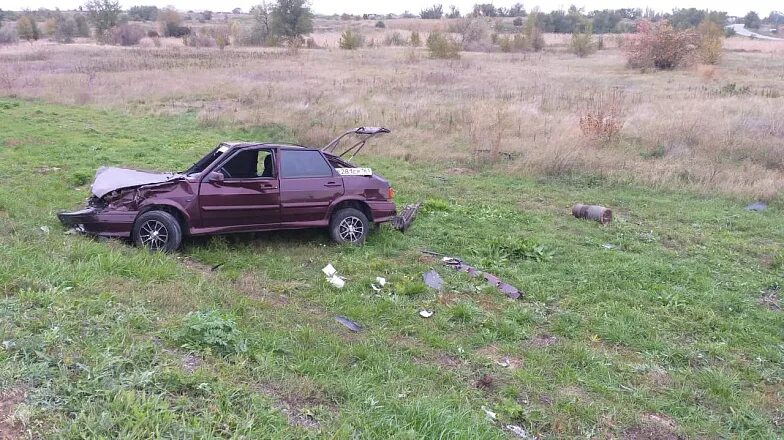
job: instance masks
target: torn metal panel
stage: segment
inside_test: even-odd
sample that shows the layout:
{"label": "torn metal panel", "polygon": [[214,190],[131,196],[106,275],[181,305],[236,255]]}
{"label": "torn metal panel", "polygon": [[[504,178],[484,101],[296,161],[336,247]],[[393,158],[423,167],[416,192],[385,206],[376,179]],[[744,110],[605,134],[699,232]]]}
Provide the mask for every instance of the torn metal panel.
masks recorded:
{"label": "torn metal panel", "polygon": [[91,188],[92,194],[99,198],[101,198],[114,191],[122,189],[158,183],[163,183],[176,179],[185,177],[184,175],[172,173],[154,173],[121,168],[109,167],[101,167],[96,171],[96,176]]}
{"label": "torn metal panel", "polygon": [[336,321],[348,329],[353,332],[358,332],[362,330],[362,327],[357,323],[343,316],[337,316],[335,319]]}
{"label": "torn metal panel", "polygon": [[597,205],[591,205],[577,204],[572,207],[572,214],[577,218],[593,220],[597,221],[605,225],[609,224],[612,220],[613,214],[611,210],[605,207]]}
{"label": "torn metal panel", "polygon": [[392,219],[392,226],[396,229],[402,232],[405,232],[411,224],[415,218],[421,205],[421,202],[418,203],[406,205],[400,213]]}
{"label": "torn metal panel", "polygon": [[443,286],[443,280],[435,270],[431,270],[423,274],[423,280],[425,284],[429,287],[433,289],[440,290]]}
{"label": "torn metal panel", "polygon": [[490,273],[480,271],[466,263],[460,259],[455,257],[445,256],[441,254],[430,251],[422,251],[423,253],[431,256],[442,257],[442,262],[446,265],[458,271],[466,273],[472,277],[482,276],[486,282],[494,287],[511,299],[519,299],[522,293],[519,289],[503,281],[498,277]]}

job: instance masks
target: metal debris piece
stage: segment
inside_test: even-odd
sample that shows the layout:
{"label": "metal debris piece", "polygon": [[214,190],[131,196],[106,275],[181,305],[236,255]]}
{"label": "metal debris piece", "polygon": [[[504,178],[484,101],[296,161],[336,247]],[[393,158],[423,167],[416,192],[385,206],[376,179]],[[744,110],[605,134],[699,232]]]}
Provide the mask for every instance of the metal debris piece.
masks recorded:
{"label": "metal debris piece", "polygon": [[355,322],[343,316],[337,316],[335,319],[336,321],[344,326],[348,329],[353,332],[358,332],[362,330],[361,326]]}
{"label": "metal debris piece", "polygon": [[423,318],[430,318],[432,315],[433,317],[434,312],[429,310],[424,309],[419,311],[419,315]]}
{"label": "metal debris piece", "polygon": [[443,286],[443,281],[439,274],[435,270],[431,270],[423,274],[423,280],[425,284],[429,287],[433,289],[440,290]]}
{"label": "metal debris piece", "polygon": [[416,202],[418,203],[406,205],[402,210],[399,215],[393,217],[392,222],[392,226],[396,229],[402,232],[405,232],[411,224],[415,218],[418,211],[421,205],[421,202]]}
{"label": "metal debris piece", "polygon": [[224,265],[224,263],[219,263],[219,264],[212,266],[211,271],[214,272],[218,270],[218,269]]}
{"label": "metal debris piece", "polygon": [[376,277],[375,282],[371,284],[371,288],[376,292],[380,292],[385,285],[386,283],[386,279],[382,277]]}
{"label": "metal debris piece", "polygon": [[749,211],[758,212],[764,211],[766,210],[768,206],[764,202],[758,201],[751,204],[747,205],[745,209]]}
{"label": "metal debris piece", "polygon": [[506,357],[504,357],[500,359],[495,363],[502,367],[507,368],[509,368],[511,364],[510,363],[508,358]]}
{"label": "metal debris piece", "polygon": [[50,233],[50,229],[49,227],[44,225],[45,226],[40,226],[39,230],[43,232],[44,234],[48,235]]}
{"label": "metal debris piece", "polygon": [[497,288],[500,292],[505,294],[508,298],[516,299],[520,298],[521,292],[516,287],[504,282],[498,277],[490,273],[480,271],[464,262],[460,259],[455,257],[445,256],[441,254],[430,251],[422,251],[424,254],[434,256],[442,257],[442,262],[446,265],[458,271],[466,273],[472,277],[477,277],[481,275],[487,283]]}
{"label": "metal debris piece", "polygon": [[604,249],[611,250],[615,248],[615,245],[608,243],[604,244],[602,246]]}
{"label": "metal debris piece", "polygon": [[591,205],[577,204],[572,207],[572,214],[577,218],[596,220],[604,225],[609,224],[612,220],[612,211],[605,207],[597,205]]}

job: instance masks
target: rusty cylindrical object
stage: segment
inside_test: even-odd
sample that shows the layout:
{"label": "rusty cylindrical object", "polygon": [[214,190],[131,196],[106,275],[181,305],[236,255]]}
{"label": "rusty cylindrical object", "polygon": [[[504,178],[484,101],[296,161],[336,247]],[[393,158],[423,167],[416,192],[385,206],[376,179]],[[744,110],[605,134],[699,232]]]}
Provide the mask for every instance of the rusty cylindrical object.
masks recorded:
{"label": "rusty cylindrical object", "polygon": [[598,221],[604,225],[609,224],[612,220],[612,211],[606,207],[595,205],[576,204],[572,208],[572,214],[578,218],[588,219]]}

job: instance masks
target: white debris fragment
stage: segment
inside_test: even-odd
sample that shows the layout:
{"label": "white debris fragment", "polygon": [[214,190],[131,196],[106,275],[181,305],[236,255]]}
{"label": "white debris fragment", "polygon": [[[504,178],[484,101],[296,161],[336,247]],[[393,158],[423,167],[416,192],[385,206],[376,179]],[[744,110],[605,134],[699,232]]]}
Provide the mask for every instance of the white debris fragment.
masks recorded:
{"label": "white debris fragment", "polygon": [[481,407],[487,417],[491,420],[495,420],[497,416],[497,414],[484,406]]}
{"label": "white debris fragment", "polygon": [[426,309],[424,309],[419,311],[419,315],[423,318],[430,318],[432,315],[433,317],[434,312]]}
{"label": "white debris fragment", "polygon": [[328,278],[328,282],[332,285],[337,288],[343,288],[345,285],[345,280],[340,277],[334,274],[332,276]]}
{"label": "white debris fragment", "polygon": [[615,248],[615,245],[608,243],[602,245],[603,248],[610,250]]}
{"label": "white debris fragment", "polygon": [[381,287],[383,287],[386,283],[386,279],[382,277],[376,277],[376,283]]}
{"label": "white debris fragment", "polygon": [[333,267],[331,263],[330,263],[321,270],[324,272],[327,277],[331,277],[335,275],[337,272],[335,268]]}
{"label": "white debris fragment", "polygon": [[525,429],[517,425],[505,425],[505,429],[506,429],[517,437],[528,440],[536,440],[536,437],[529,435]]}
{"label": "white debris fragment", "polygon": [[510,363],[508,358],[506,357],[504,357],[502,358],[496,362],[499,366],[506,368],[508,368],[510,367]]}
{"label": "white debris fragment", "polygon": [[50,231],[49,227],[44,225],[45,226],[40,226],[40,228],[39,228],[43,233],[48,234],[50,233]]}

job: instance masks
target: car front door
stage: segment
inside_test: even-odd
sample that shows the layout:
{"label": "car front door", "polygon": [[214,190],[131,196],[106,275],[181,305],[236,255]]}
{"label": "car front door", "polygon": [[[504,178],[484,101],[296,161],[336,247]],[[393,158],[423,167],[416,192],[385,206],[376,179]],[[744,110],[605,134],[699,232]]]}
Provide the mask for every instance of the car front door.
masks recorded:
{"label": "car front door", "polygon": [[280,160],[280,175],[281,225],[290,227],[307,226],[324,226],[328,210],[332,202],[343,194],[344,190],[342,178],[327,161],[319,150],[315,150],[288,148],[281,148],[279,152]]}
{"label": "car front door", "polygon": [[276,165],[275,150],[271,148],[249,148],[238,151],[216,166],[215,171],[204,178],[200,184],[199,199],[203,228],[235,231],[272,228],[280,224],[280,187]]}

